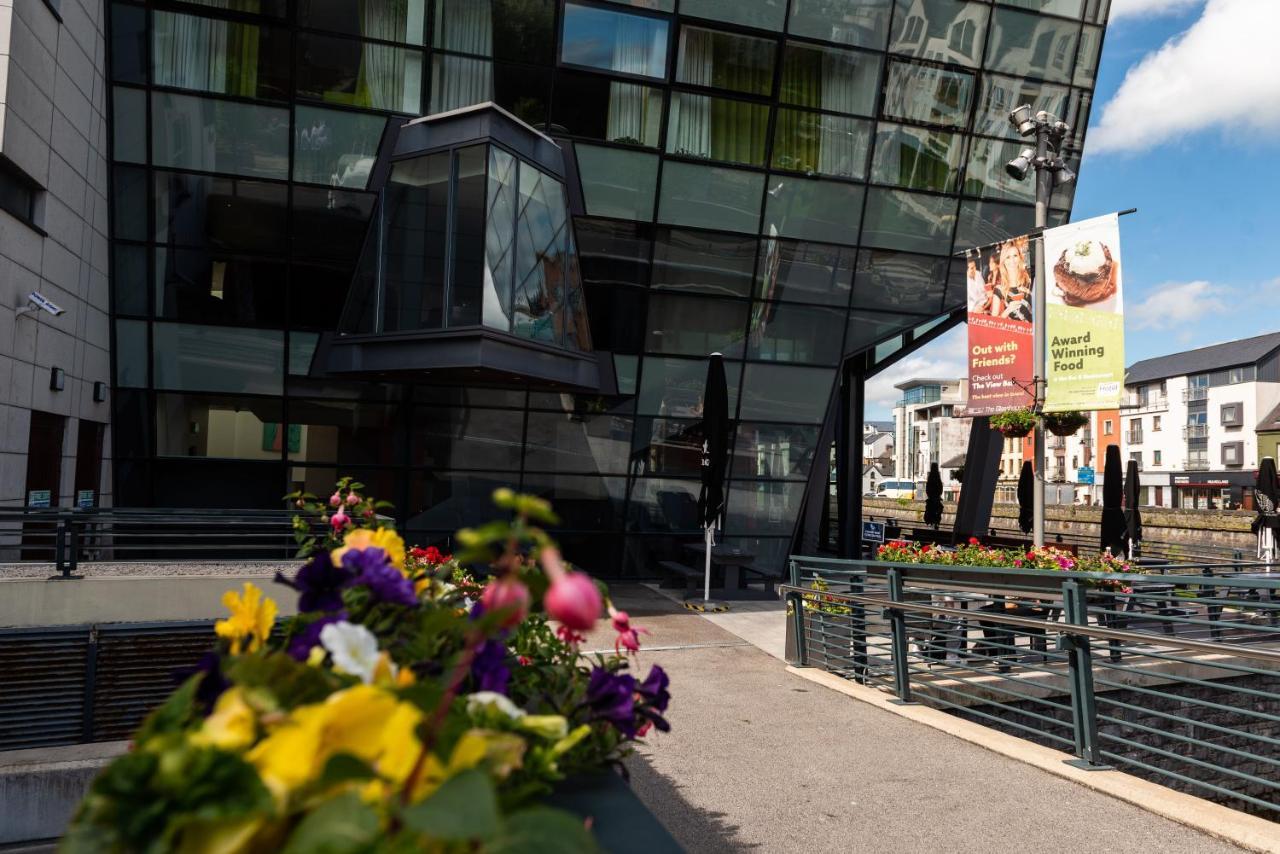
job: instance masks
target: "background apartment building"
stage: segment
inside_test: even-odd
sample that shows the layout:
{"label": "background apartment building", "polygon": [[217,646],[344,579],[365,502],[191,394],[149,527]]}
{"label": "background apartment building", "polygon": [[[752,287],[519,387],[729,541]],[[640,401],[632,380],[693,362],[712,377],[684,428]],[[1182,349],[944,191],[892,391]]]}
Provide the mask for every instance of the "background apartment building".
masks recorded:
{"label": "background apartment building", "polygon": [[956,411],[964,406],[967,399],[967,379],[914,379],[894,386],[904,393],[894,410],[895,478],[906,480],[924,481],[933,462],[939,465],[946,494],[952,495],[958,492],[959,483],[951,478],[951,473],[964,466],[971,420],[955,417]]}

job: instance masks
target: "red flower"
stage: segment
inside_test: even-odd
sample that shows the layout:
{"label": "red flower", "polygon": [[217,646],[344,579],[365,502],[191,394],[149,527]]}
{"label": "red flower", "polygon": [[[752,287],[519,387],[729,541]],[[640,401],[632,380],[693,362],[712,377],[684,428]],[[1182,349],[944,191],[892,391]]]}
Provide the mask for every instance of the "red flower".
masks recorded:
{"label": "red flower", "polygon": [[517,661],[522,666],[528,666],[532,663],[532,659],[523,655],[519,655]]}
{"label": "red flower", "polygon": [[968,541],[969,545],[979,545],[980,541],[975,537],[970,537]]}

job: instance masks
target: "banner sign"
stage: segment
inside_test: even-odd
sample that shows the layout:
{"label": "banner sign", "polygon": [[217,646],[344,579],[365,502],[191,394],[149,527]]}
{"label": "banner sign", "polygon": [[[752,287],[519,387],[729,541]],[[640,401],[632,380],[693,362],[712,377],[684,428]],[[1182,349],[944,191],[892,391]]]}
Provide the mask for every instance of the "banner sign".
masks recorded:
{"label": "banner sign", "polygon": [[968,340],[968,402],[964,412],[965,416],[985,416],[1029,406],[1034,402],[1034,345],[1032,321],[1032,280],[1027,236],[1022,236],[967,252]]}
{"label": "banner sign", "polygon": [[1112,214],[1046,230],[1043,234],[1047,291],[1046,412],[1087,411],[1119,407],[1125,374],[1123,318],[1123,294],[1118,215]]}

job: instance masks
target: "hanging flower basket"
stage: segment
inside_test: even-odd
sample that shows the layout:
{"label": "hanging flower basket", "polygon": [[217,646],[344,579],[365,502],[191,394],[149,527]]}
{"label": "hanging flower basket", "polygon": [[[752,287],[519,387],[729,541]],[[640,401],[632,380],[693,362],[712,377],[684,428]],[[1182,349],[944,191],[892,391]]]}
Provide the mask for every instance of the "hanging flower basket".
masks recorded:
{"label": "hanging flower basket", "polygon": [[1079,429],[1088,423],[1089,417],[1087,413],[1075,411],[1063,412],[1045,413],[1042,417],[1045,427],[1048,431],[1057,436],[1067,436],[1075,434]]}
{"label": "hanging flower basket", "polygon": [[1020,438],[1029,435],[1036,425],[1036,419],[1030,409],[1018,409],[998,413],[990,417],[990,425],[1007,438]]}

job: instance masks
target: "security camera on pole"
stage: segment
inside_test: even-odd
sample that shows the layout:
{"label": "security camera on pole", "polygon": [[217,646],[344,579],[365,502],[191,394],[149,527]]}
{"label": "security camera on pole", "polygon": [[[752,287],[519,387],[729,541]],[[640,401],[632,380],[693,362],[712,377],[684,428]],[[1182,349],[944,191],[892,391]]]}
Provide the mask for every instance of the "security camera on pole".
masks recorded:
{"label": "security camera on pole", "polygon": [[[1055,185],[1064,185],[1075,180],[1075,173],[1069,169],[1061,155],[1062,143],[1072,128],[1047,111],[1033,113],[1030,105],[1022,105],[1011,111],[1009,118],[1012,125],[1023,138],[1035,137],[1035,148],[1026,148],[1005,166],[1007,173],[1016,180],[1024,180],[1033,168],[1036,174],[1035,225],[1037,229],[1035,259],[1035,281],[1033,290],[1034,358],[1034,407],[1036,412],[1042,412],[1045,397],[1046,315],[1046,268],[1042,236],[1038,235],[1047,225],[1049,203]],[[1045,430],[1041,427],[1034,430],[1035,478],[1033,497],[1033,542],[1036,547],[1044,546],[1045,516],[1045,483],[1043,472],[1046,451]]]}

